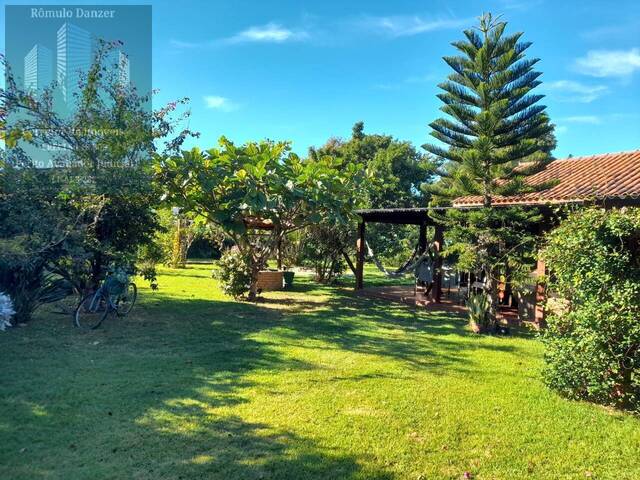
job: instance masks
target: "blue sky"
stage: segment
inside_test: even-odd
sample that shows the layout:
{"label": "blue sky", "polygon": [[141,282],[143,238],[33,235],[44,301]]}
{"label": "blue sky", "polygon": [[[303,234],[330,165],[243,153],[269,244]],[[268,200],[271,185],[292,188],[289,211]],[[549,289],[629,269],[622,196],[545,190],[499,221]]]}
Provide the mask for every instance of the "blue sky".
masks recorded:
{"label": "blue sky", "polygon": [[498,0],[486,2],[470,1],[401,1],[387,2],[326,0],[321,2],[236,0],[232,1],[153,2],[153,85],[160,90],[156,105],[183,96],[191,97],[191,127],[203,135],[195,142],[205,148],[213,145],[222,134],[238,142],[264,138],[292,140],[296,151],[303,155],[310,145],[322,145],[330,136],[349,136],[353,122],[363,120],[368,133],[387,133],[420,145],[430,140],[428,124],[440,115],[437,84],[450,72],[441,57],[455,52],[449,43],[462,37],[462,30],[472,25],[483,10],[503,14],[510,32],[525,31],[524,39],[533,42],[528,55],[540,57],[543,85],[538,87],[557,130],[558,146],[555,156],[582,155],[640,148],[640,1],[618,1]]}

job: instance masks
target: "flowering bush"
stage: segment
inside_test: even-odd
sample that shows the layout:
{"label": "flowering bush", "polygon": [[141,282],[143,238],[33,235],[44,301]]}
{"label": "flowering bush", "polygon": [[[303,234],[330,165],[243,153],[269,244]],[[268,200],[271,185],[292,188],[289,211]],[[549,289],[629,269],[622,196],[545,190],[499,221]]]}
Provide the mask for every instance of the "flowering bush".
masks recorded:
{"label": "flowering bush", "polygon": [[585,399],[640,411],[640,294],[640,211],[620,209],[604,210],[592,208],[572,214],[554,231],[549,235],[544,257],[550,269],[549,290],[564,300],[562,309],[551,312],[547,319],[549,327],[544,335],[546,346],[546,360],[545,379],[547,384],[570,398]]}
{"label": "flowering bush", "polygon": [[12,326],[11,317],[16,313],[13,307],[13,304],[10,297],[6,294],[0,291],[0,331],[3,331]]}
{"label": "flowering bush", "polygon": [[219,261],[218,266],[219,268],[213,272],[214,277],[220,280],[222,288],[224,293],[237,299],[247,294],[250,290],[251,278],[251,271],[250,262],[247,256],[243,255],[236,249],[229,249],[224,252]]}

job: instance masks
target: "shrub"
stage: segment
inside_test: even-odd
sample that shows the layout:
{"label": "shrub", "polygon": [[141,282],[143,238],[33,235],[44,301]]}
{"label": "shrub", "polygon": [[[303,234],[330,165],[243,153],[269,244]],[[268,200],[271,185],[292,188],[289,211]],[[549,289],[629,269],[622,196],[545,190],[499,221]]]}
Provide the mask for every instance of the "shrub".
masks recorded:
{"label": "shrub", "polygon": [[[9,292],[13,300],[15,311],[14,323],[24,323],[30,320],[38,308],[45,304],[56,302],[73,293],[71,286],[65,279],[59,278],[40,267],[32,268],[30,264],[24,264],[7,269],[4,265],[0,267],[0,274],[3,278],[0,285]],[[12,279],[8,282],[4,282],[8,278]]]}
{"label": "shrub", "polygon": [[54,274],[47,268],[47,264],[50,259],[55,257],[55,247],[44,248],[37,252],[30,252],[28,248],[29,244],[22,238],[11,240],[0,239],[0,289],[10,296],[15,315],[12,319],[13,323],[24,323],[30,320],[37,309],[44,304],[56,302],[72,293],[72,286],[66,279]]}
{"label": "shrub", "polygon": [[488,296],[484,293],[472,294],[467,303],[469,318],[469,323],[473,331],[477,333],[485,333],[493,330],[494,325],[490,313],[490,304]]}
{"label": "shrub", "polygon": [[622,209],[604,210],[593,208],[570,214],[557,229],[550,233],[543,255],[550,269],[549,292],[565,300],[565,308],[548,314],[548,328],[543,336],[546,346],[546,368],[544,374],[546,383],[567,397],[588,400],[640,411],[640,211]]}
{"label": "shrub", "polygon": [[214,271],[214,276],[221,282],[222,288],[224,293],[237,299],[243,296],[249,292],[251,281],[251,274],[250,259],[241,254],[239,250],[233,248],[225,251],[218,262],[218,269]]}
{"label": "shrub", "polygon": [[311,266],[315,272],[315,281],[325,284],[330,284],[343,273],[345,269],[345,265],[342,260],[343,256],[342,251],[348,243],[352,234],[351,228],[343,225],[326,223],[311,226],[306,229],[300,240],[301,245],[299,251],[297,262],[298,264]]}

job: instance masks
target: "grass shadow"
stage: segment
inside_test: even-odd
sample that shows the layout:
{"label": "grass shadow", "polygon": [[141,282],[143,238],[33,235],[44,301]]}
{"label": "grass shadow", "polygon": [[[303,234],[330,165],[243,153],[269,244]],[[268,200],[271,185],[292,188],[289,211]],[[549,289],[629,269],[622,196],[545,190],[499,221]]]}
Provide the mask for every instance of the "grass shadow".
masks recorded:
{"label": "grass shadow", "polygon": [[[291,291],[270,293],[258,304],[206,297],[214,284],[203,284],[205,270],[163,271],[164,279],[193,280],[201,286],[196,298],[191,296],[189,283],[155,292],[142,288],[140,301],[128,319],[109,319],[99,331],[83,332],[73,328],[70,320],[44,316],[25,329],[17,329],[0,338],[3,354],[22,369],[19,375],[10,369],[0,370],[0,437],[7,448],[0,452],[0,478],[133,478],[141,479],[196,478],[254,479],[265,478],[359,478],[386,479],[394,477],[363,454],[328,448],[319,438],[262,420],[252,420],[251,407],[256,392],[266,395],[277,409],[280,390],[271,391],[256,378],[289,375],[293,382],[306,374],[308,386],[352,382],[356,385],[387,379],[402,379],[416,369],[438,374],[473,370],[468,353],[479,349],[517,353],[516,347],[480,341],[465,329],[465,321],[451,314],[436,315],[384,302],[375,302],[352,295],[339,288],[319,286],[301,277]],[[304,355],[289,355],[283,348],[333,350],[365,364],[371,356],[399,365],[395,372],[379,368],[346,374]],[[325,369],[322,376],[313,373]]]}

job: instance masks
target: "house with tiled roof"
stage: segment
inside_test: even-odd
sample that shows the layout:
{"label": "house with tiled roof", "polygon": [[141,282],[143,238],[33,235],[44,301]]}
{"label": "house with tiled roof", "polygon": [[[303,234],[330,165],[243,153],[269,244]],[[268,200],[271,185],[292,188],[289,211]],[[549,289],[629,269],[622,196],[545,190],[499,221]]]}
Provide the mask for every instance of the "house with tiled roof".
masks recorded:
{"label": "house with tiled roof", "polygon": [[[554,186],[541,191],[506,197],[492,197],[492,205],[546,205],[578,203],[595,203],[609,206],[640,205],[640,150],[633,151],[601,154],[555,160],[547,165],[545,169],[527,178],[527,183],[533,186],[543,185],[551,181],[556,182]],[[453,203],[454,208],[482,206],[482,198],[478,196],[469,196],[456,199]]]}

